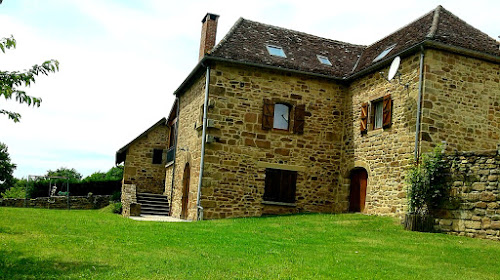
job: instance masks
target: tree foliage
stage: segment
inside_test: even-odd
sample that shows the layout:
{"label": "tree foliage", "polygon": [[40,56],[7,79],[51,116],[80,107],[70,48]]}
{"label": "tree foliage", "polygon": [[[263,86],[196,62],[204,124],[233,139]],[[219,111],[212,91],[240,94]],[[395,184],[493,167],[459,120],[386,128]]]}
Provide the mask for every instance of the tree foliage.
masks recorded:
{"label": "tree foliage", "polygon": [[[7,100],[12,99],[14,96],[16,101],[22,104],[27,104],[28,106],[39,107],[42,100],[40,98],[27,95],[25,91],[18,88],[22,86],[28,87],[35,82],[35,77],[42,74],[47,75],[52,72],[53,73],[59,70],[59,62],[56,60],[48,60],[39,65],[36,64],[29,69],[21,71],[0,71],[0,97],[2,96]],[[16,42],[13,36],[9,38],[0,38],[0,49],[4,54],[6,49],[16,48]],[[5,110],[0,108],[0,114],[6,115],[15,122],[19,122],[21,117],[20,113]]]}
{"label": "tree foliage", "polygon": [[74,181],[80,181],[82,178],[82,174],[79,173],[76,169],[72,168],[61,167],[54,171],[50,170],[48,170],[46,176],[49,177],[64,177]]}
{"label": "tree foliage", "polygon": [[13,173],[16,167],[16,165],[12,163],[8,152],[8,148],[5,144],[0,142],[0,193],[13,186],[15,182],[15,178],[13,177]]}

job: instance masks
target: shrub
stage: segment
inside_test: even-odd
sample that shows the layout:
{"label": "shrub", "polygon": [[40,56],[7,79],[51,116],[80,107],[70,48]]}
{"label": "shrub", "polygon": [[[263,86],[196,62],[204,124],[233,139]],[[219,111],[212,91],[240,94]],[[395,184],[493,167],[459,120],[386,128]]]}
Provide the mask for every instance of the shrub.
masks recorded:
{"label": "shrub", "polygon": [[445,200],[449,192],[449,186],[446,181],[446,176],[447,174],[445,164],[443,160],[442,146],[437,146],[430,154],[423,154],[421,163],[417,163],[407,171],[406,182],[408,186],[407,193],[409,212],[421,215],[424,215],[430,213],[441,205]]}
{"label": "shrub", "polygon": [[26,192],[25,187],[18,186],[16,187],[12,187],[8,189],[3,193],[0,195],[4,198],[25,198],[26,196]]}
{"label": "shrub", "polygon": [[117,214],[121,214],[122,210],[122,204],[119,202],[115,202],[117,203],[111,203],[112,208],[112,212]]}

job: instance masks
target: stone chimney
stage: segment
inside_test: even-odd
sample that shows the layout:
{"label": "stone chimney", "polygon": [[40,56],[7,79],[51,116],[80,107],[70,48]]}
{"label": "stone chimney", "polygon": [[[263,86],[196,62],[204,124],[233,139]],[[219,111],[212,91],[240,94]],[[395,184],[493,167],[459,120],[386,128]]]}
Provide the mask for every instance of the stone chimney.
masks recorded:
{"label": "stone chimney", "polygon": [[199,56],[200,61],[204,56],[206,54],[215,46],[217,26],[217,22],[219,17],[219,15],[212,14],[208,12],[202,20],[202,31],[201,36]]}

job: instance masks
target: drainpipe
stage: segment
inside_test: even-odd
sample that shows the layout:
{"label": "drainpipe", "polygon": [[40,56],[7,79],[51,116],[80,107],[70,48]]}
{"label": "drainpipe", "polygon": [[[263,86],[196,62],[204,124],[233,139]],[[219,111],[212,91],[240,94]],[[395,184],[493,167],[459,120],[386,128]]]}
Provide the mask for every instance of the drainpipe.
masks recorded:
{"label": "drainpipe", "polygon": [[174,157],[172,169],[172,180],[171,184],[170,203],[171,203],[170,207],[172,207],[173,195],[174,189],[175,183],[174,185],[175,179],[176,157],[177,144],[178,132],[179,113],[180,107],[180,100],[177,96],[175,103],[176,102],[177,107],[176,110],[176,116],[177,120],[176,120],[174,132],[175,136],[174,143],[174,153],[173,157]]}
{"label": "drainpipe", "polygon": [[203,217],[203,208],[201,205],[201,191],[203,175],[204,163],[204,159],[206,139],[207,122],[208,100],[209,93],[210,73],[210,66],[206,65],[206,73],[205,94],[204,105],[203,116],[202,139],[202,141],[200,167],[198,186],[197,195],[197,219],[202,221]]}
{"label": "drainpipe", "polygon": [[419,144],[420,136],[421,116],[422,106],[423,84],[423,79],[424,57],[424,49],[422,45],[421,48],[420,60],[419,79],[418,95],[417,108],[416,128],[415,139],[415,154],[414,156],[415,162],[418,162],[419,156]]}

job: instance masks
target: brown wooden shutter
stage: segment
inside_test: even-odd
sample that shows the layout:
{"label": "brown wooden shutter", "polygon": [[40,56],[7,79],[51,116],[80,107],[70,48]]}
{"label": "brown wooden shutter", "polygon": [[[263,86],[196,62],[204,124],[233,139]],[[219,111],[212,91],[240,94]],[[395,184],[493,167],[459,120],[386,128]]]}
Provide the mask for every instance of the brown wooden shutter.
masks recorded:
{"label": "brown wooden shutter", "polygon": [[303,134],[304,130],[305,120],[305,105],[303,104],[301,105],[297,105],[295,109],[294,122],[294,133],[301,134]]}
{"label": "brown wooden shutter", "polygon": [[367,132],[368,110],[368,103],[363,103],[361,107],[361,119],[360,124],[361,122],[360,129],[362,133],[363,133]]}
{"label": "brown wooden shutter", "polygon": [[265,186],[265,190],[263,198],[266,201],[277,201],[279,200],[280,190],[280,174],[279,170],[273,169],[268,169],[270,168],[266,169]]}
{"label": "brown wooden shutter", "polygon": [[274,105],[272,101],[268,99],[264,99],[263,112],[262,125],[262,129],[264,129],[268,130],[273,128],[274,107]]}
{"label": "brown wooden shutter", "polygon": [[390,127],[392,123],[392,101],[390,93],[389,95],[384,96],[383,101],[383,128]]}

